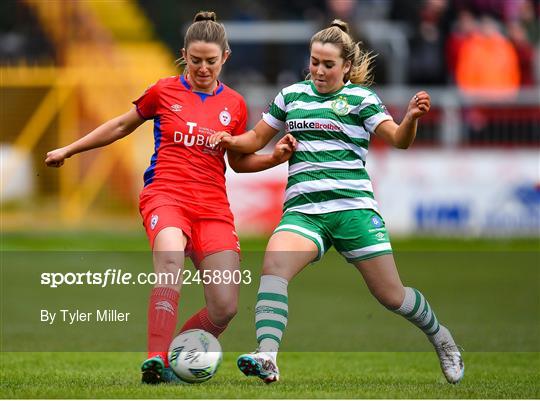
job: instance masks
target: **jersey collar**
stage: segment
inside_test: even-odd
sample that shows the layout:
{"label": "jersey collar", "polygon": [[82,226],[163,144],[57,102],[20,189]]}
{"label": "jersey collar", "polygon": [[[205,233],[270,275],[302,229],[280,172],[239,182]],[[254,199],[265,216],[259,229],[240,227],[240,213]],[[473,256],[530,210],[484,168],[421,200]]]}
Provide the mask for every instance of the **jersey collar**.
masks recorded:
{"label": "jersey collar", "polygon": [[205,93],[201,92],[193,91],[191,86],[187,79],[186,79],[184,75],[180,75],[180,80],[182,84],[183,84],[185,88],[201,97],[202,101],[203,101],[208,97],[217,95],[223,91],[224,87],[224,86],[218,79],[218,84],[214,90],[212,94]]}
{"label": "jersey collar", "polygon": [[310,85],[315,94],[322,97],[329,97],[334,96],[339,93],[345,88],[352,83],[351,82],[349,79],[346,83],[345,81],[344,85],[341,88],[333,92],[329,93],[320,93],[316,88],[313,82],[313,80],[309,80]]}

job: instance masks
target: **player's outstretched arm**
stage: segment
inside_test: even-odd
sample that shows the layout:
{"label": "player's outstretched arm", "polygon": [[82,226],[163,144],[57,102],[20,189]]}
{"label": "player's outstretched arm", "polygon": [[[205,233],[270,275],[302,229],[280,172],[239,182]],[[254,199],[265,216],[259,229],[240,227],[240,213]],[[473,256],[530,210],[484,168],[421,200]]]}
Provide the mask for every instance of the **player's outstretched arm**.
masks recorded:
{"label": "player's outstretched arm", "polygon": [[413,96],[410,100],[406,114],[401,123],[398,126],[393,120],[384,121],[376,128],[375,133],[396,148],[407,149],[414,141],[416,135],[418,119],[429,111],[430,107],[430,97],[428,93],[424,91],[420,91]]}
{"label": "player's outstretched arm", "polygon": [[226,132],[221,131],[214,134],[209,138],[209,143],[214,146],[220,146],[225,149],[248,154],[253,153],[263,148],[279,131],[272,127],[262,120],[260,120],[252,130],[250,130],[243,134],[237,136],[233,136]]}
{"label": "player's outstretched arm", "polygon": [[272,154],[259,155],[255,154],[244,154],[228,150],[227,152],[229,164],[234,171],[240,173],[255,172],[264,170],[278,165],[290,159],[296,147],[296,139],[291,135],[287,133],[275,146]]}
{"label": "player's outstretched arm", "polygon": [[47,153],[45,161],[46,165],[50,167],[59,167],[63,165],[65,160],[75,154],[110,144],[117,140],[130,134],[145,121],[140,117],[135,108],[122,115],[112,119],[101,125],[83,137],[72,143],[64,147],[53,150]]}

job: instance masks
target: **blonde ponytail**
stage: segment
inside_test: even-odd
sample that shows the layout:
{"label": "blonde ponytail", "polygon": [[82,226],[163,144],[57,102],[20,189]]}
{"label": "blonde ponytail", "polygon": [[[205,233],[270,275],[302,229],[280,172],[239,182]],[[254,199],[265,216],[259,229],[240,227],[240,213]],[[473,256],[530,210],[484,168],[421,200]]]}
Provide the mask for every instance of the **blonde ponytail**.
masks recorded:
{"label": "blonde ponytail", "polygon": [[344,77],[344,83],[350,80],[352,83],[365,86],[369,86],[373,83],[372,68],[372,62],[375,57],[374,53],[363,51],[360,46],[362,42],[354,42],[349,33],[349,25],[345,22],[336,18],[329,27],[318,32],[311,38],[310,45],[310,49],[314,42],[329,43],[333,44],[340,48],[342,58],[351,62],[351,67],[349,71]]}

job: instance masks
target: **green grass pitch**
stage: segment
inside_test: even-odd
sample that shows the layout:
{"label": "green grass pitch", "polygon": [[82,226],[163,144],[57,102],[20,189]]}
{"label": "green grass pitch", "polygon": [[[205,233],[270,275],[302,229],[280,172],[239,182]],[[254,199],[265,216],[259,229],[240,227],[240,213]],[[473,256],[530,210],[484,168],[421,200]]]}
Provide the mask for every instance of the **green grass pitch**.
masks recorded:
{"label": "green grass pitch", "polygon": [[[481,399],[514,398],[536,399],[540,398],[540,261],[538,240],[505,240],[477,241],[430,239],[395,240],[393,244],[400,273],[405,283],[422,289],[442,322],[448,324],[457,340],[464,347],[465,379],[458,385],[448,385],[441,374],[437,358],[420,331],[399,317],[384,310],[369,294],[358,273],[331,252],[324,261],[311,266],[290,285],[290,319],[279,358],[281,381],[270,385],[243,376],[235,366],[236,355],[254,349],[253,301],[258,283],[242,287],[239,313],[221,340],[225,351],[223,363],[215,378],[201,385],[140,385],[139,366],[145,354],[137,339],[144,343],[145,327],[137,325],[106,332],[92,326],[79,333],[81,344],[91,344],[85,353],[79,348],[67,326],[60,333],[47,331],[20,318],[28,308],[47,303],[54,304],[72,291],[80,307],[88,306],[109,295],[97,289],[52,289],[33,284],[32,295],[35,299],[25,306],[13,301],[12,296],[30,286],[33,276],[18,265],[44,263],[46,253],[77,250],[124,251],[131,262],[150,252],[142,234],[66,232],[62,233],[4,233],[2,240],[2,350],[0,364],[0,397],[5,398],[176,398],[186,399],[241,398],[461,398]],[[180,320],[182,321],[201,306],[201,288],[186,285],[182,294]],[[148,288],[114,289],[128,299],[136,317],[145,316]],[[243,262],[257,276],[264,240],[246,240],[242,243],[245,255]],[[110,337],[110,352],[98,352],[104,333]],[[74,265],[61,266],[65,256],[58,255],[56,269],[71,269]],[[74,352],[50,352],[65,346]]]}
{"label": "green grass pitch", "polygon": [[467,365],[466,376],[463,382],[454,386],[447,384],[441,376],[435,356],[430,353],[371,353],[284,353],[280,358],[282,381],[267,386],[258,380],[244,377],[235,367],[235,354],[225,354],[224,362],[216,376],[208,382],[195,385],[169,385],[149,386],[140,384],[137,372],[143,353],[35,353],[9,354],[3,357],[2,381],[2,398],[165,398],[170,399],[255,398],[411,398],[476,398],[518,398],[537,399],[539,395],[538,384],[540,364],[537,353],[474,353],[465,355]]}

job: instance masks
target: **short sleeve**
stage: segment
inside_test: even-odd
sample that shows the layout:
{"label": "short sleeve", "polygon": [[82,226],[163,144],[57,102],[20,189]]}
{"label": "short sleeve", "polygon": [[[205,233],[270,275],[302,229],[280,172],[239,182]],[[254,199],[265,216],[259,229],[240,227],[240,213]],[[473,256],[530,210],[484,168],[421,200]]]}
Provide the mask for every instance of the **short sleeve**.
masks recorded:
{"label": "short sleeve", "polygon": [[159,91],[158,85],[154,84],[146,89],[146,90],[138,99],[133,102],[140,117],[146,120],[154,118],[158,109]]}
{"label": "short sleeve", "polygon": [[282,92],[280,92],[270,104],[267,111],[262,114],[262,119],[269,125],[273,128],[277,130],[282,130],[285,125],[286,115],[286,111],[285,100]]}
{"label": "short sleeve", "polygon": [[388,120],[393,120],[391,116],[382,102],[376,94],[372,93],[363,100],[359,114],[360,122],[369,133],[374,134],[376,129],[381,122]]}
{"label": "short sleeve", "polygon": [[248,117],[246,104],[243,98],[242,98],[239,103],[238,117],[238,122],[234,128],[232,132],[232,135],[238,135],[242,134],[246,132],[247,118]]}

